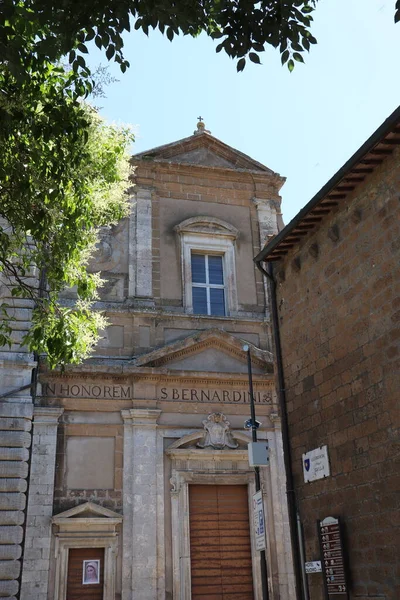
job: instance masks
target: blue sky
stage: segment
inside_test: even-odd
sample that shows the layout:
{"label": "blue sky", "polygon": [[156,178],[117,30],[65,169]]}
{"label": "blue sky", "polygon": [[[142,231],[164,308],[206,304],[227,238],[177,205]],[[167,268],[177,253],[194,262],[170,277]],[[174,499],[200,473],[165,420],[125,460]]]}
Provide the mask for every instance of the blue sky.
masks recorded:
{"label": "blue sky", "polygon": [[[120,80],[106,88],[107,97],[96,101],[101,107],[101,114],[110,121],[133,124],[136,137],[133,154],[192,135],[199,115],[203,117],[207,127],[215,137],[249,155],[288,179],[282,190],[284,221],[288,222],[361,145],[400,103],[400,24],[394,25],[394,0],[321,0],[315,13],[313,33],[319,42],[305,57],[305,65],[298,64],[292,73],[281,66],[279,53],[272,48],[263,53],[261,67],[250,62],[243,73],[236,73],[236,64],[223,53],[215,54],[216,43],[202,35],[197,39],[178,37],[171,43],[157,32],[150,32],[148,38],[140,31],[125,35],[125,55],[132,65],[123,76],[115,64],[110,63],[110,73]],[[93,66],[108,60],[94,47],[89,62]]]}

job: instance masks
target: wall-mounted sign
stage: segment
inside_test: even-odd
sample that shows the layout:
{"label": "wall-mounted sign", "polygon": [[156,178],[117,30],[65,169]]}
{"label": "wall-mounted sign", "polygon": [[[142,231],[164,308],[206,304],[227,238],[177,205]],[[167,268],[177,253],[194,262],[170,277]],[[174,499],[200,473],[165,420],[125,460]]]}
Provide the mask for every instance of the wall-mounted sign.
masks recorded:
{"label": "wall-mounted sign", "polygon": [[132,399],[132,387],[129,385],[115,384],[105,385],[101,383],[97,384],[90,383],[60,382],[51,382],[42,384],[42,392],[44,396],[53,397],[79,398],[112,399]]}
{"label": "wall-mounted sign", "polygon": [[262,551],[266,549],[266,543],[265,520],[262,494],[261,490],[253,495],[253,520],[255,539],[256,546],[256,550]]}
{"label": "wall-mounted sign", "polygon": [[338,600],[348,598],[348,589],[342,539],[341,528],[339,518],[327,517],[321,521],[318,521],[318,533],[322,557],[322,561],[323,574],[326,597],[329,600]]}
{"label": "wall-mounted sign", "polygon": [[307,574],[316,573],[322,572],[322,566],[321,561],[311,561],[305,563],[305,571]]}
{"label": "wall-mounted sign", "polygon": [[329,476],[330,472],[328,453],[327,445],[310,451],[302,455],[304,479],[305,482],[314,481]]}
{"label": "wall-mounted sign", "polygon": [[[164,401],[183,402],[211,403],[240,404],[246,404],[250,402],[250,393],[246,390],[206,388],[163,387],[159,389],[158,400]],[[272,390],[266,390],[264,391],[255,391],[254,396],[255,403],[260,404],[272,404]]]}

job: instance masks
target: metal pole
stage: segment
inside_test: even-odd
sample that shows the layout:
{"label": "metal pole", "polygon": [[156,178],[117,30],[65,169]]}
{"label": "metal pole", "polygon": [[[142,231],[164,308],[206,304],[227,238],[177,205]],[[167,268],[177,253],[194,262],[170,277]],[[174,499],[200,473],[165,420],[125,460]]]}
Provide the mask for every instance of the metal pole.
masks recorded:
{"label": "metal pole", "polygon": [[[247,357],[248,373],[250,397],[250,404],[252,427],[252,441],[257,443],[257,433],[255,409],[252,374],[250,346],[247,346]],[[266,551],[262,550],[260,554],[261,580],[262,584],[262,596],[263,600],[269,600],[268,579],[266,557]],[[254,467],[255,473],[255,482],[256,492],[261,491],[260,473],[259,466]]]}

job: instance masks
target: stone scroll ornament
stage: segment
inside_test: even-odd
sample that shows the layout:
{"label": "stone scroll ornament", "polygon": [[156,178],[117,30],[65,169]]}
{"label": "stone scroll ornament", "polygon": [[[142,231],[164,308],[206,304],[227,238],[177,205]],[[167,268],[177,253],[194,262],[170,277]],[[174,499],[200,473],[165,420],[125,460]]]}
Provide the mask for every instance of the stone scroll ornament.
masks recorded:
{"label": "stone scroll ornament", "polygon": [[216,449],[222,449],[226,447],[233,449],[238,448],[239,444],[234,441],[232,433],[230,430],[230,424],[222,413],[217,412],[209,415],[207,419],[203,420],[203,424],[205,431],[202,439],[197,443],[197,447],[202,448],[208,447],[210,446]]}

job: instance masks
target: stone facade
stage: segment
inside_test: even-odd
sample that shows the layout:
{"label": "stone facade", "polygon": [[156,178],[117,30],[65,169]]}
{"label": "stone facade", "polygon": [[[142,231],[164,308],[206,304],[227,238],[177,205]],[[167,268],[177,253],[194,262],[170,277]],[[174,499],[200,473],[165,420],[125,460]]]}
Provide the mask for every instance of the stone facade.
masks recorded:
{"label": "stone facade", "polygon": [[[279,327],[282,349],[292,463],[298,506],[304,529],[306,561],[321,560],[316,521],[332,515],[341,517],[344,524],[351,598],[359,600],[375,599],[394,600],[400,597],[399,553],[400,549],[399,512],[399,327],[400,151],[400,116],[398,110],[383,132],[375,136],[356,162],[341,170],[342,179],[334,190],[327,186],[319,204],[305,213],[296,226],[310,233],[297,236],[295,231],[282,232],[281,240],[272,241],[260,255],[265,261],[274,258]],[[328,447],[331,476],[305,484],[303,475],[302,454],[324,445]],[[321,573],[307,576],[310,600],[322,600],[325,596]],[[324,210],[324,200],[337,205]]]}
{"label": "stone facade", "polygon": [[[255,476],[246,459],[249,434],[243,430],[244,421],[250,417],[247,357],[242,344],[250,343],[257,417],[261,422],[260,439],[269,441],[271,466],[261,469],[268,544],[267,565],[271,600],[291,600],[295,596],[286,497],[281,433],[273,375],[268,303],[263,278],[251,261],[268,236],[281,226],[279,190],[285,180],[266,167],[217,140],[201,127],[193,136],[133,157],[136,170],[129,217],[103,232],[92,268],[100,271],[106,281],[97,308],[106,312],[110,323],[91,361],[63,372],[41,370],[35,407],[21,600],[66,600],[72,593],[85,600],[83,576],[70,573],[69,553],[78,550],[90,559],[90,549],[104,549],[104,600],[191,600],[191,556],[188,495],[189,485],[247,485],[250,508]],[[225,313],[213,313],[209,291],[207,314],[197,314],[193,301],[191,253],[221,257]],[[217,448],[199,441],[204,438],[204,422],[216,412],[227,426],[229,442]],[[260,563],[252,529],[250,555],[254,599],[261,599]]]}
{"label": "stone facade", "polygon": [[23,552],[24,530],[26,519],[26,510],[33,410],[31,391],[32,374],[36,364],[32,357],[20,344],[23,335],[27,329],[30,316],[30,301],[10,298],[6,280],[0,277],[0,304],[5,301],[10,307],[9,312],[13,318],[12,325],[13,329],[12,338],[14,343],[10,347],[0,348],[0,597],[15,598],[20,589],[21,559]]}

